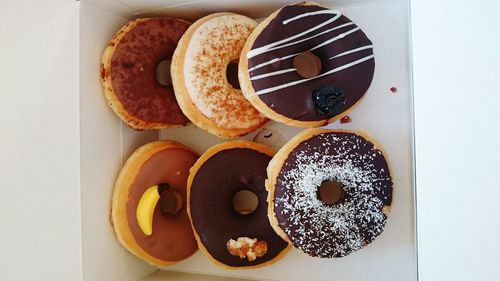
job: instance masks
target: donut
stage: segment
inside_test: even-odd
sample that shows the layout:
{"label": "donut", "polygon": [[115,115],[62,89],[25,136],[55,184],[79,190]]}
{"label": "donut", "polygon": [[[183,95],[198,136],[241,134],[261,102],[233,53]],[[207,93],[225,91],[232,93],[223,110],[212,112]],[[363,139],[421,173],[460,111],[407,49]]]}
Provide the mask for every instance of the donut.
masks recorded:
{"label": "donut", "polygon": [[[266,168],[274,153],[267,147],[253,142],[243,141],[234,141],[217,145],[206,151],[198,160],[191,169],[188,181],[188,211],[200,250],[211,260],[216,264],[227,269],[245,269],[259,267],[271,264],[282,258],[289,250],[289,244],[278,236],[274,231],[267,217],[267,193],[264,183],[266,176]],[[242,192],[254,194],[256,201],[252,209],[251,200],[239,200],[243,203],[240,207],[232,204]]]}
{"label": "donut", "polygon": [[275,121],[298,127],[318,127],[334,121],[350,112],[361,100],[370,86],[373,77],[375,64],[372,44],[363,31],[339,11],[327,9],[313,2],[305,2],[286,6],[275,12],[258,25],[248,39],[243,49],[239,65],[239,81],[245,97],[265,116]]}
{"label": "donut", "polygon": [[172,80],[177,100],[183,112],[194,124],[212,134],[224,138],[232,138],[245,135],[262,126],[267,120],[245,98],[239,88],[237,63],[245,41],[257,24],[254,20],[244,16],[232,13],[216,13],[200,19],[191,25],[182,37],[174,54],[171,67]]}
{"label": "donut", "polygon": [[162,65],[165,60],[166,64],[171,59],[179,39],[190,24],[186,21],[165,17],[157,18],[142,18],[131,21],[124,26],[116,33],[107,46],[102,56],[100,71],[100,78],[106,100],[115,113],[130,127],[137,130],[150,129],[156,129],[185,126],[189,121],[182,112],[176,101],[172,85],[168,80],[168,73],[163,73],[162,81],[157,80],[156,72],[163,70]]}
{"label": "donut", "polygon": [[197,251],[198,247],[191,226],[187,212],[186,195],[186,184],[190,168],[196,162],[198,155],[182,144],[171,141],[156,141],[144,145],[137,149],[128,159],[120,171],[115,184],[112,198],[111,219],[118,241],[129,251],[136,256],[153,265],[162,266],[173,264],[187,258]]}
{"label": "donut", "polygon": [[310,256],[328,258],[345,256],[369,244],[383,231],[391,205],[393,184],[390,170],[380,146],[373,138],[364,133],[344,130],[309,129],[297,135],[278,151],[267,168],[268,180],[266,184],[269,194],[269,219],[276,232],[294,246]]}

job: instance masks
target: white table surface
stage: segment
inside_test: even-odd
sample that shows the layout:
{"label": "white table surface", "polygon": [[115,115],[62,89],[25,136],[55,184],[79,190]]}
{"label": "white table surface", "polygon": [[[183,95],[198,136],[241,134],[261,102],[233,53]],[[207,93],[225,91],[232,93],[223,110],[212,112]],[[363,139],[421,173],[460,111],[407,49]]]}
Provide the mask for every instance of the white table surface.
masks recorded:
{"label": "white table surface", "polygon": [[[498,280],[500,255],[500,214],[500,149],[500,91],[495,83],[500,80],[500,15],[500,2],[493,0],[474,1],[414,0],[412,6],[417,176],[418,240],[419,270],[420,280]],[[71,0],[10,1],[0,0],[0,130],[0,280],[82,280],[79,199],[78,42],[78,3]]]}
{"label": "white table surface", "polygon": [[500,280],[500,240],[498,236],[500,232],[500,91],[497,84],[500,80],[500,15],[500,2],[496,0],[468,1],[443,1],[415,0],[412,6],[414,55],[415,122],[416,128],[418,253],[420,280]]}

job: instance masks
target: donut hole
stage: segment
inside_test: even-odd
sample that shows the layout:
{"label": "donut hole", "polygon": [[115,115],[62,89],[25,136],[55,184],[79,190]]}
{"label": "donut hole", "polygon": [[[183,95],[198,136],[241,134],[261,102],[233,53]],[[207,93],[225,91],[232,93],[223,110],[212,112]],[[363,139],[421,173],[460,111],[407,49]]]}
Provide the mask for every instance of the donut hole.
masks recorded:
{"label": "donut hole", "polygon": [[172,81],[170,68],[171,64],[171,59],[165,59],[167,60],[160,61],[160,62],[157,66],[155,72],[155,76],[159,84],[163,85],[164,86],[168,86],[172,85]]}
{"label": "donut hole", "polygon": [[293,59],[293,65],[296,70],[301,77],[305,78],[313,78],[319,75],[321,71],[321,62],[320,58],[311,52],[307,51],[297,55]]}
{"label": "donut hole", "polygon": [[234,210],[238,213],[243,215],[247,215],[252,213],[257,209],[258,205],[258,199],[257,195],[253,192],[248,190],[240,190],[234,195],[232,203],[233,205]]}
{"label": "donut hole", "polygon": [[172,215],[178,213],[181,209],[183,207],[183,203],[182,196],[177,192],[173,190],[168,190],[166,191],[165,191],[161,194],[160,199],[161,209],[164,214],[168,214]]}
{"label": "donut hole", "polygon": [[332,205],[338,203],[344,199],[345,197],[345,191],[342,184],[336,181],[332,180],[327,180],[322,183],[318,188],[318,199],[322,201],[324,204],[328,205]]}
{"label": "donut hole", "polygon": [[226,75],[228,83],[235,89],[241,89],[240,86],[238,76],[238,62],[236,61],[231,61],[227,66],[226,71]]}

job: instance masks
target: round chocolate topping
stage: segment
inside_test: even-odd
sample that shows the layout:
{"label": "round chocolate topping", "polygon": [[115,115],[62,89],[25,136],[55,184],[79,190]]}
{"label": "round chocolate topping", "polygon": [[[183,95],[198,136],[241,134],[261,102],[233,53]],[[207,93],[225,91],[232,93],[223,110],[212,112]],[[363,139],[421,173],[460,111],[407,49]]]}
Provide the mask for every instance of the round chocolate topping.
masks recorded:
{"label": "round chocolate topping", "polygon": [[[322,257],[341,257],[359,249],[371,242],[383,231],[387,218],[388,207],[391,205],[393,184],[388,165],[381,151],[369,140],[357,134],[343,131],[328,131],[313,136],[299,143],[284,160],[275,182],[273,203],[274,211],[279,227],[286,235],[293,245],[311,256]],[[331,189],[328,197],[326,189]]]}
{"label": "round chocolate topping", "polygon": [[[249,75],[255,94],[273,111],[291,119],[302,121],[316,121],[327,120],[331,118],[331,114],[318,114],[312,99],[313,91],[329,85],[334,85],[343,90],[346,96],[346,104],[336,115],[341,114],[356,104],[363,96],[370,86],[373,77],[375,65],[373,55],[372,44],[363,31],[350,20],[339,12],[315,5],[306,5],[302,3],[283,7],[256,38],[251,49],[247,54]],[[319,67],[311,67],[315,60],[312,56],[316,57],[320,60]],[[304,68],[305,63],[310,66]]]}
{"label": "round chocolate topping", "polygon": [[168,190],[163,193],[160,198],[161,209],[163,213],[167,215],[170,214],[175,214],[180,211],[183,206],[183,199],[181,195],[177,192],[172,190]]}
{"label": "round chocolate topping", "polygon": [[321,60],[316,56],[310,52],[305,52],[298,55],[293,58],[293,65],[298,73],[300,75],[305,78],[311,78],[316,76],[320,73],[321,69]]}
{"label": "round chocolate topping", "polygon": [[[212,258],[221,263],[233,267],[255,266],[274,259],[289,245],[275,233],[269,222],[267,215],[267,192],[264,185],[266,174],[266,168],[272,157],[255,150],[246,148],[232,148],[220,151],[205,161],[194,176],[190,190],[190,212],[194,228],[206,250]],[[257,239],[259,243],[267,243],[267,252],[253,261],[233,255],[228,251],[228,244],[231,239],[236,240],[243,237],[247,237],[251,239]],[[258,203],[253,213],[241,214],[233,208],[233,199],[237,193],[243,190],[250,192],[256,195],[258,199]]]}

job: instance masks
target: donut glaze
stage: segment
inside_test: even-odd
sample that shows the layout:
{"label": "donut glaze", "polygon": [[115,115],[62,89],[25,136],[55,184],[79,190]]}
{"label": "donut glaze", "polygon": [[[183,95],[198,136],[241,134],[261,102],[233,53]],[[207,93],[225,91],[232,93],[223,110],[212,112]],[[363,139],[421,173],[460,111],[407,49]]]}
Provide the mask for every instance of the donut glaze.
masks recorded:
{"label": "donut glaze", "polygon": [[154,129],[183,126],[189,122],[182,112],[176,101],[172,85],[167,86],[159,84],[155,75],[156,68],[161,61],[171,59],[178,41],[190,24],[186,21],[165,17],[160,18],[146,18],[133,20],[123,27],[113,38],[108,45],[102,57],[101,70],[101,80],[108,103],[119,117],[131,127],[137,129]]}
{"label": "donut glaze", "polygon": [[[189,199],[189,212],[200,248],[203,252],[217,264],[226,268],[237,268],[263,266],[275,262],[285,254],[289,245],[275,233],[267,218],[267,193],[264,183],[266,176],[266,168],[273,154],[267,147],[254,143],[237,141],[213,147],[203,155],[193,167],[188,181]],[[239,237],[256,238],[260,241],[267,241],[267,254],[252,261],[242,259],[229,253],[226,244],[231,238],[235,240]],[[232,204],[233,196],[240,190],[248,190],[256,194],[258,198],[258,206],[253,213],[244,215],[235,211]]]}
{"label": "donut glaze", "polygon": [[152,186],[164,183],[169,184],[169,189],[178,193],[184,202],[186,202],[186,184],[190,168],[196,162],[198,155],[182,145],[169,141],[159,141],[144,145],[135,152],[127,161],[122,169],[116,182],[113,197],[112,217],[115,230],[120,241],[129,251],[152,264],[160,266],[171,264],[182,260],[192,255],[198,249],[187,213],[187,203],[183,204],[182,208],[175,214],[168,214],[162,211],[161,202],[156,205],[153,215],[152,234],[148,236],[143,233],[138,224],[136,217],[136,211],[138,203],[146,189]]}
{"label": "donut glaze", "polygon": [[[268,168],[271,209],[269,213],[271,220],[281,235],[285,235],[295,247],[312,256],[319,257],[343,257],[363,247],[371,242],[383,231],[392,200],[393,183],[388,165],[380,148],[368,137],[358,132],[319,130],[308,130],[298,135],[279,151]],[[332,180],[341,184],[345,194],[343,199],[332,205],[325,204],[318,196],[318,188],[323,182]]]}
{"label": "donut glaze", "polygon": [[257,24],[254,20],[244,16],[232,13],[215,13],[198,20],[187,30],[180,41],[173,58],[171,71],[176,97],[184,113],[194,124],[212,134],[225,138],[231,138],[245,135],[263,125],[268,120],[254,108],[245,98],[240,90],[235,88],[231,84],[231,77],[227,77],[228,66],[233,62],[237,62],[240,56],[241,51],[248,37]]}
{"label": "donut glaze", "polygon": [[[373,77],[375,64],[371,42],[360,28],[338,11],[330,10],[311,2],[287,5],[273,14],[257,27],[245,45],[244,53],[240,59],[240,83],[247,99],[266,116],[276,121],[302,127],[320,126],[335,120],[349,111],[360,102],[370,85]],[[328,86],[333,86],[339,89],[343,95],[342,106],[334,111],[327,114],[318,112],[312,97],[314,92]],[[321,61],[321,70],[317,76],[307,78],[300,75],[293,62],[296,57],[305,53],[312,53]]]}

